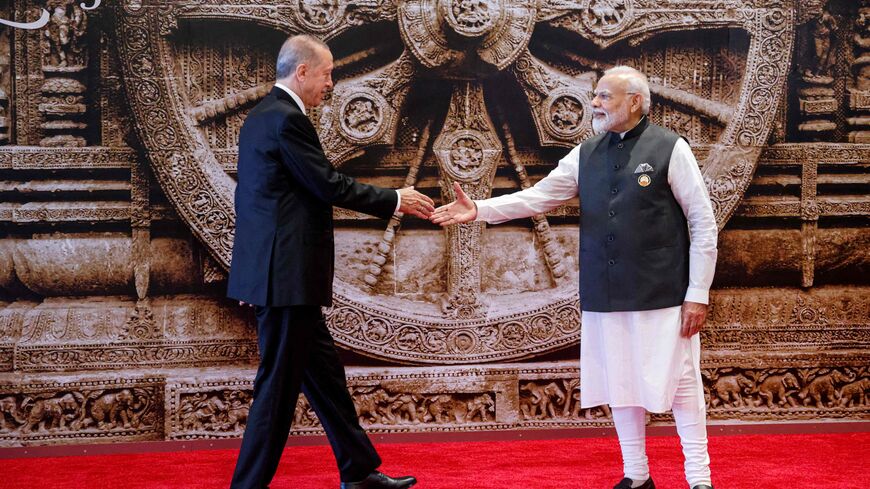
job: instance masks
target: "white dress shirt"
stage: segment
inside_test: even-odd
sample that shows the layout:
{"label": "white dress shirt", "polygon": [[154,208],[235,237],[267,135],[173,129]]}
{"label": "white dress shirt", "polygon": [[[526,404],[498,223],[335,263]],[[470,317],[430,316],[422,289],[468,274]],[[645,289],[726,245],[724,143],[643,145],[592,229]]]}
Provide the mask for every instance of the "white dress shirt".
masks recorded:
{"label": "white dress shirt", "polygon": [[[280,83],[275,83],[275,86],[281,89],[290,95],[292,99],[296,102],[303,114],[307,115],[306,108],[301,98],[293,91],[288,87]],[[396,190],[397,196],[397,204],[394,213],[398,211],[401,206],[401,195],[398,190]]]}
{"label": "white dress shirt", "polygon": [[[703,401],[703,389],[700,372],[700,340],[697,334],[688,339],[681,335],[681,305],[662,309],[639,311],[599,312],[583,311],[581,325],[581,406],[585,408],[608,404],[612,407],[640,406],[651,412],[663,412],[671,409],[680,380],[695,386],[695,396]],[[717,256],[717,226],[701,172],[687,142],[679,138],[672,152],[668,173],[668,183],[688,222],[690,238],[689,263],[689,284],[684,300],[707,304]],[[515,193],[475,202],[478,209],[477,220],[496,223],[547,212],[578,195],[579,156],[580,144],[559,161],[558,166],[532,187]],[[682,370],[686,363],[692,367],[687,373]]]}
{"label": "white dress shirt", "polygon": [[[689,282],[685,300],[705,304],[709,303],[709,290],[713,279],[717,254],[717,226],[705,184],[696,160],[687,142],[681,138],[676,143],[671,156],[668,174],[668,183],[688,222],[690,235]],[[580,144],[559,161],[558,165],[544,178],[528,189],[498,197],[476,201],[478,212],[476,220],[495,224],[514,219],[548,212],[578,195],[579,156]]]}

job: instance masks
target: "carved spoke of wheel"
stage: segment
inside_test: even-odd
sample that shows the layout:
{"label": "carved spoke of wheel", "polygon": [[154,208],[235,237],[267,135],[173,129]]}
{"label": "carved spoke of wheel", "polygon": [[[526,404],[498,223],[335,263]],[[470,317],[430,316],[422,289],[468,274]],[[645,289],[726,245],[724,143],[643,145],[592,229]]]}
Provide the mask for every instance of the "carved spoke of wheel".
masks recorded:
{"label": "carved spoke of wheel", "polygon": [[393,62],[378,70],[360,77],[339,81],[335,87],[331,99],[324,107],[322,111],[327,116],[321,117],[319,130],[323,136],[324,150],[337,167],[368,146],[391,145],[395,142],[399,111],[409,91],[409,84],[416,72],[415,65],[410,55],[406,52]]}
{"label": "carved spoke of wheel", "polygon": [[[373,289],[376,285],[386,263],[392,251],[396,233],[404,215],[398,210],[390,219],[375,253],[372,257],[366,269],[364,280],[369,287]],[[425,127],[420,137],[419,148],[414,158],[410,163],[408,173],[403,183],[402,188],[413,186],[417,181],[419,170],[427,150],[430,137],[431,121]]]}
{"label": "carved spoke of wheel", "polygon": [[519,57],[513,66],[512,70],[528,98],[541,144],[547,146],[572,146],[591,136],[591,107],[592,77],[570,78],[547,65],[527,52]]}
{"label": "carved spoke of wheel", "polygon": [[[471,199],[484,199],[490,196],[501,146],[486,108],[482,87],[479,83],[469,81],[458,83],[454,88],[446,122],[434,145],[434,150],[442,176],[442,196],[445,203],[455,200],[452,182],[457,180]],[[442,310],[451,317],[468,318],[480,316],[486,312],[481,300],[481,269],[480,252],[484,223],[472,222],[447,227],[448,249],[447,263],[448,271],[447,293],[442,304]]]}

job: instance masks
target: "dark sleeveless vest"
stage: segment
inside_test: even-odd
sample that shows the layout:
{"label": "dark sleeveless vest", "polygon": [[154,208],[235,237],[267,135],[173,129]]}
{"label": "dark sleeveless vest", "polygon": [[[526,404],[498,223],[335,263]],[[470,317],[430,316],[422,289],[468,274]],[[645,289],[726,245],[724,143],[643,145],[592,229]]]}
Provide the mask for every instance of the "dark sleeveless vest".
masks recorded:
{"label": "dark sleeveless vest", "polygon": [[682,305],[688,287],[689,241],[687,221],[668,184],[669,163],[674,146],[680,136],[662,127],[649,123],[646,117],[622,139],[618,133],[607,133],[594,136],[583,143],[579,152],[580,236],[580,290],[582,310],[600,312],[651,310]]}

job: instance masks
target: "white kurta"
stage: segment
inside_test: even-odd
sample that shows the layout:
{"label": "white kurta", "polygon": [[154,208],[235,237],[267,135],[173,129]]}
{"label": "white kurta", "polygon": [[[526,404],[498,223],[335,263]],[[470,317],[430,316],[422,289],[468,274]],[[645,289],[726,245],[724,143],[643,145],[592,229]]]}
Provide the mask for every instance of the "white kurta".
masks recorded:
{"label": "white kurta", "polygon": [[[680,306],[656,310],[601,313],[583,310],[581,334],[581,403],[584,408],[605,404],[613,406],[641,406],[652,412],[668,411],[672,404],[682,365],[687,356],[694,366],[700,395],[703,400],[699,363],[700,347],[698,334],[690,339],[680,336]],[[680,138],[675,145],[669,162],[668,183],[688,222],[690,238],[689,263],[689,285],[684,300],[707,304],[717,256],[717,226],[705,184],[696,161],[687,142]],[[530,188],[511,194],[475,202],[478,209],[477,220],[494,224],[547,212],[578,195],[579,145],[562,159],[553,171]]]}

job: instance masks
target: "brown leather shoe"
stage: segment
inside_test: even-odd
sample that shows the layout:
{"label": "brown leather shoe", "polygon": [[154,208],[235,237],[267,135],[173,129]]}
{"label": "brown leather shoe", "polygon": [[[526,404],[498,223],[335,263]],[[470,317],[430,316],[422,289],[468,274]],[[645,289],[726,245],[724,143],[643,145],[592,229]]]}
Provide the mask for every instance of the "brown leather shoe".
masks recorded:
{"label": "brown leather shoe", "polygon": [[[631,489],[634,481],[628,478],[624,478],[612,489]],[[640,486],[633,489],[655,489],[655,485],[651,477]]]}
{"label": "brown leather shoe", "polygon": [[417,481],[414,477],[408,476],[393,478],[375,470],[361,481],[353,482],[342,482],[340,486],[343,489],[405,489],[414,485]]}

